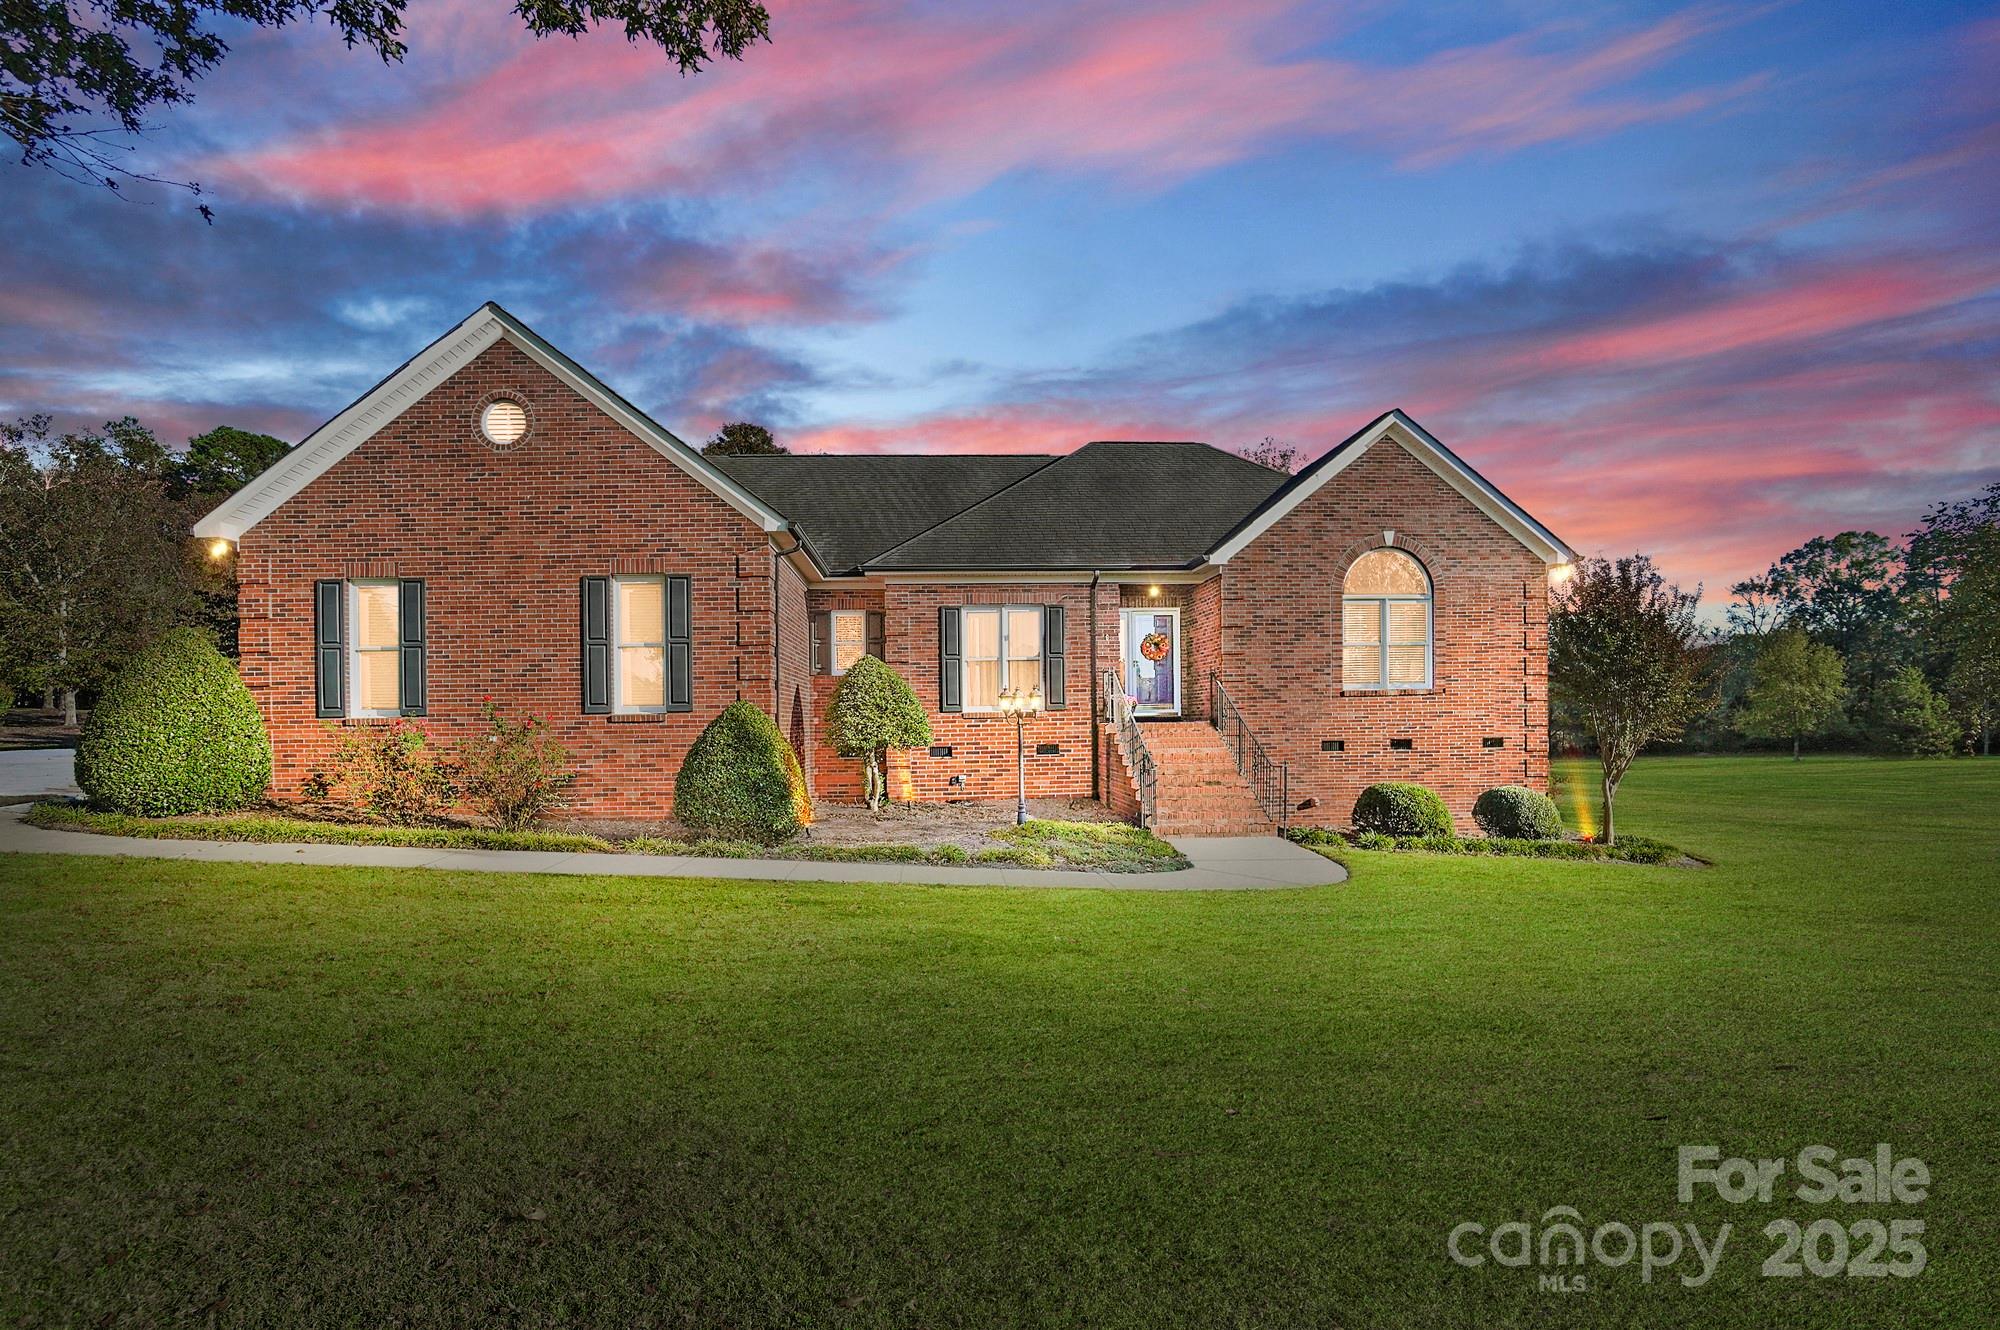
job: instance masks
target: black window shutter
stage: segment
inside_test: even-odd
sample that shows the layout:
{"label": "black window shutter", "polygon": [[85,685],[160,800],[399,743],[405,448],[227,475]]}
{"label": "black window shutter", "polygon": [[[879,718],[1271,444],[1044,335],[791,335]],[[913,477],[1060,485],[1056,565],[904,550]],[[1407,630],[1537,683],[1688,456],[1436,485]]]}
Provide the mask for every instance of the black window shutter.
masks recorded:
{"label": "black window shutter", "polygon": [[1042,659],[1044,703],[1048,709],[1066,708],[1066,655],[1065,608],[1060,605],[1044,605],[1043,610],[1043,628]]}
{"label": "black window shutter", "polygon": [[611,712],[610,578],[602,576],[585,576],[580,579],[582,706],[583,714],[605,714]]}
{"label": "black window shutter", "polygon": [[344,619],[344,582],[337,580],[322,580],[315,583],[314,612],[316,716],[322,718],[337,718],[345,715],[343,691],[345,648]]}
{"label": "black window shutter", "polygon": [[810,614],[811,664],[811,673],[815,675],[831,674],[830,629],[830,614],[824,610]]}
{"label": "black window shutter", "polygon": [[427,642],[425,618],[425,583],[420,579],[399,579],[399,677],[400,711],[403,716],[425,716],[427,702]]}
{"label": "black window shutter", "polygon": [[941,607],[939,613],[939,684],[941,712],[958,712],[962,710],[961,689],[961,629],[960,610],[955,607]]}
{"label": "black window shutter", "polygon": [[667,624],[666,663],[667,668],[666,709],[670,711],[688,711],[692,709],[691,644],[691,579],[687,576],[669,576],[666,580],[666,620]]}
{"label": "black window shutter", "polygon": [[865,652],[879,660],[886,660],[885,651],[885,616],[883,612],[868,611],[865,618]]}

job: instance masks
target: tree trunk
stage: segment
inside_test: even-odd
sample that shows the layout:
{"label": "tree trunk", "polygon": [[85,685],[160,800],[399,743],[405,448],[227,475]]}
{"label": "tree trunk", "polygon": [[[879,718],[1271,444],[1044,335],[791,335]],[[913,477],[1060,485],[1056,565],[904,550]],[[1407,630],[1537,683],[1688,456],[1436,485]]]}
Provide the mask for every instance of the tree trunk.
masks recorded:
{"label": "tree trunk", "polygon": [[77,704],[77,691],[72,688],[63,688],[61,692],[61,701],[63,714],[63,724],[68,727],[74,727],[78,725]]}
{"label": "tree trunk", "polygon": [[1607,845],[1615,844],[1615,798],[1617,782],[1607,775],[1602,782],[1603,811],[1600,843]]}
{"label": "tree trunk", "polygon": [[44,685],[42,692],[42,710],[47,711],[55,710],[56,702],[56,688],[52,685]]}
{"label": "tree trunk", "polygon": [[1800,750],[1801,746],[1800,737],[1795,734],[1793,745],[1793,751],[1792,755],[1795,762],[1800,760]]}

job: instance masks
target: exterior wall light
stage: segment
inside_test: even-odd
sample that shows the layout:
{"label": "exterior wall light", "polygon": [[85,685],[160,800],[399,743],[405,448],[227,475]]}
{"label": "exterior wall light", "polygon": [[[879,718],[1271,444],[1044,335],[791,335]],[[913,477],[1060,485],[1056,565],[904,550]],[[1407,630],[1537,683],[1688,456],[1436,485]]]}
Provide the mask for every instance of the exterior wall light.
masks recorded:
{"label": "exterior wall light", "polygon": [[1570,562],[1564,562],[1551,565],[1548,570],[1548,579],[1551,587],[1561,587],[1574,576],[1576,569],[1575,564]]}
{"label": "exterior wall light", "polygon": [[218,538],[211,541],[208,546],[208,553],[211,559],[219,561],[227,557],[231,550],[231,542],[225,538]]}
{"label": "exterior wall light", "polygon": [[1155,598],[1162,596],[1162,586],[1155,584],[1148,587],[1148,596]]}

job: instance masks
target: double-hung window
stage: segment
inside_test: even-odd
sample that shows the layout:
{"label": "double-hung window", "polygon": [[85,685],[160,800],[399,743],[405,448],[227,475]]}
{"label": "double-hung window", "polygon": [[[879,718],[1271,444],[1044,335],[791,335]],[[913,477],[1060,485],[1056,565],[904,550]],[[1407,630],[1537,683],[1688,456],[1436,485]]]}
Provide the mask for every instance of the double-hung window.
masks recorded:
{"label": "double-hung window", "polygon": [[1000,690],[1011,688],[1024,693],[1042,686],[1043,609],[1038,606],[965,607],[961,612],[962,633],[963,709],[968,712],[998,711]]}
{"label": "double-hung window", "polygon": [[349,621],[353,628],[350,645],[349,677],[354,681],[348,714],[357,717],[389,717],[401,714],[400,653],[400,624],[398,584],[395,580],[370,580],[349,582]]}
{"label": "double-hung window", "polygon": [[842,675],[867,651],[867,612],[859,610],[830,612],[831,674]]}
{"label": "double-hung window", "polygon": [[1342,622],[1342,688],[1353,690],[1427,689],[1432,683],[1433,594],[1429,576],[1416,559],[1400,550],[1384,547],[1364,553],[1350,566],[1343,589]]}
{"label": "double-hung window", "polygon": [[657,712],[666,710],[666,578],[655,576],[617,576],[612,626],[616,653],[612,710],[629,713]]}

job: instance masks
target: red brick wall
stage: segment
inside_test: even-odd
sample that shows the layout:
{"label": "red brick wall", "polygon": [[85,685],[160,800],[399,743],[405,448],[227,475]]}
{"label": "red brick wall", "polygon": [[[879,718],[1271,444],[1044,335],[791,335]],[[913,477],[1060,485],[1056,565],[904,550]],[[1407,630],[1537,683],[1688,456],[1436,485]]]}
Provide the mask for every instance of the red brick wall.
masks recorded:
{"label": "red brick wall", "polygon": [[[1482,789],[1511,782],[1540,788],[1547,782],[1546,571],[1542,561],[1394,442],[1385,439],[1225,565],[1221,586],[1223,681],[1272,757],[1289,764],[1292,799],[1318,798],[1319,808],[1295,816],[1301,822],[1346,826],[1356,794],[1372,781],[1409,779],[1443,794],[1464,832],[1471,830],[1470,806]],[[1421,693],[1373,694],[1341,690],[1340,594],[1347,565],[1362,552],[1381,545],[1384,530],[1427,566],[1434,583],[1434,688]],[[1322,739],[1345,740],[1344,753],[1321,752]],[[1391,738],[1410,738],[1412,751],[1390,750]],[[1482,748],[1486,737],[1501,737],[1504,748]]]}
{"label": "red brick wall", "polygon": [[[435,389],[245,535],[240,544],[243,671],[266,716],[276,752],[275,793],[291,797],[308,770],[336,742],[328,727],[382,722],[323,722],[313,717],[312,584],[316,579],[361,576],[421,577],[427,581],[428,715],[421,725],[447,742],[476,729],[481,695],[492,694],[506,711],[544,713],[580,762],[575,805],[590,812],[648,815],[669,812],[678,761],[702,726],[739,694],[766,708],[773,704],[772,555],[763,533],[686,474],[502,340]],[[580,714],[578,578],[620,572],[674,572],[692,577],[694,710],[643,721]],[[476,407],[500,390],[519,394],[531,408],[532,434],[515,451],[495,452],[477,435]]]}
{"label": "red brick wall", "polygon": [[811,670],[808,613],[808,589],[803,577],[788,560],[777,560],[778,618],[777,706],[774,715],[799,756],[806,773],[808,790],[813,790],[814,766],[819,711],[815,707]]}
{"label": "red brick wall", "polygon": [[[953,756],[934,758],[922,749],[909,755],[908,796],[923,800],[1012,799],[1016,794],[1015,721],[997,714],[939,713],[938,614],[940,607],[986,604],[1064,605],[1067,613],[1066,709],[1046,711],[1026,724],[1026,787],[1030,797],[1087,796],[1091,793],[1091,698],[1090,587],[1085,583],[888,585],[884,594],[886,649],[890,662],[907,678],[930,714],[935,744],[952,746]],[[1100,627],[1115,654],[1116,588],[1100,588]],[[1036,755],[1036,744],[1059,743],[1058,755]],[[904,798],[904,783],[892,773],[891,791]],[[949,783],[953,775],[964,778],[958,786]]]}

